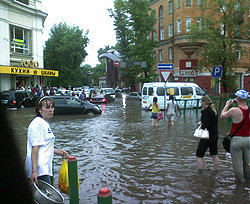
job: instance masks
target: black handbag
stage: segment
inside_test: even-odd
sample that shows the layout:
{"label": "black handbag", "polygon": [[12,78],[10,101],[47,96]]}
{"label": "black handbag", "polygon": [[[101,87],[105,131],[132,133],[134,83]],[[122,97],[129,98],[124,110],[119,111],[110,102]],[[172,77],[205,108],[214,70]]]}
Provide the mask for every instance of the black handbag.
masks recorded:
{"label": "black handbag", "polygon": [[224,137],[223,141],[222,142],[223,146],[226,151],[230,153],[230,146],[231,140],[240,129],[241,129],[245,122],[249,114],[250,107],[249,109],[248,107],[248,111],[246,116],[242,124],[235,130],[233,134],[229,134],[228,136]]}

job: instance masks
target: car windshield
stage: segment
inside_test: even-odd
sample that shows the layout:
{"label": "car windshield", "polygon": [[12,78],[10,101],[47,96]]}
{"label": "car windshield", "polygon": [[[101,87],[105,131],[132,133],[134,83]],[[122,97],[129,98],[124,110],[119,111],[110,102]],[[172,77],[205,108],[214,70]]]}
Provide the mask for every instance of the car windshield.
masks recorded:
{"label": "car windshield", "polygon": [[10,91],[8,92],[4,92],[0,93],[0,99],[3,100],[14,100],[15,96],[14,95],[14,91]]}
{"label": "car windshield", "polygon": [[102,89],[102,92],[106,94],[115,94],[115,93],[114,89],[110,88],[111,89],[106,88],[108,89]]}

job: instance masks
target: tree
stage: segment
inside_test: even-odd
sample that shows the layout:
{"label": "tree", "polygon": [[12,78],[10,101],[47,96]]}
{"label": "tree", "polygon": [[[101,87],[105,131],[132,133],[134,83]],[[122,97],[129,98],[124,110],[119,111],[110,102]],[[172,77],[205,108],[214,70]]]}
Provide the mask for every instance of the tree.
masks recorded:
{"label": "tree", "polygon": [[51,30],[50,38],[46,41],[45,45],[44,54],[44,58],[45,68],[48,69],[59,70],[59,77],[51,78],[53,77],[47,79],[48,85],[53,86],[61,86],[66,87],[70,85],[73,86],[77,86],[81,85],[83,74],[80,65],[87,55],[85,49],[89,40],[88,41],[87,35],[87,31],[83,37],[83,31],[77,26],[70,27],[64,23],[59,23],[58,25],[54,25]]}
{"label": "tree", "polygon": [[114,24],[116,27],[116,35],[118,43],[116,44],[117,49],[121,54],[122,61],[128,62],[141,62],[145,61],[148,66],[143,68],[140,66],[129,65],[125,68],[122,68],[118,71],[121,73],[121,77],[126,86],[134,89],[136,84],[139,82],[144,82],[149,81],[155,76],[154,72],[152,68],[155,62],[153,56],[153,50],[156,46],[156,42],[152,39],[149,38],[150,33],[152,32],[155,19],[153,15],[151,15],[151,11],[148,0],[114,0],[114,11],[110,10],[111,15],[114,19]]}
{"label": "tree", "polygon": [[247,11],[249,10],[249,6],[247,6],[247,1],[245,0],[240,1],[236,0],[224,1],[226,0],[211,0],[209,1],[203,1],[201,5],[201,13],[200,24],[193,24],[191,28],[191,32],[189,34],[189,38],[193,43],[195,45],[202,42],[204,43],[201,50],[200,48],[197,52],[198,56],[201,58],[200,63],[200,67],[204,69],[205,68],[211,71],[212,65],[222,65],[223,69],[222,76],[222,85],[225,93],[235,89],[235,79],[234,68],[237,68],[238,62],[238,54],[241,49],[243,55],[244,53],[244,48],[241,43],[245,39],[247,39],[247,33],[249,29],[249,22],[244,22],[244,15],[247,15]]}

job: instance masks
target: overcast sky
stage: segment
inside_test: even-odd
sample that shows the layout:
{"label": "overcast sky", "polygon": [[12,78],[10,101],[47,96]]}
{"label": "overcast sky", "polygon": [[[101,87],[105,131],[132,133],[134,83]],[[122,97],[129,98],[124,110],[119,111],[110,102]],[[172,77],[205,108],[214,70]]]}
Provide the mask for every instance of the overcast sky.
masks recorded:
{"label": "overcast sky", "polygon": [[79,26],[80,30],[82,28],[84,35],[88,29],[89,31],[88,35],[89,43],[86,49],[88,55],[85,59],[84,64],[89,64],[93,67],[97,64],[99,64],[97,51],[101,48],[103,48],[108,45],[113,46],[116,44],[116,38],[114,29],[113,20],[109,16],[108,8],[113,8],[113,0],[50,0],[43,0],[43,6],[42,10],[48,14],[48,15],[45,21],[44,34],[44,40],[46,41],[49,37],[50,30],[53,25],[62,22],[66,22],[67,25],[72,26]]}

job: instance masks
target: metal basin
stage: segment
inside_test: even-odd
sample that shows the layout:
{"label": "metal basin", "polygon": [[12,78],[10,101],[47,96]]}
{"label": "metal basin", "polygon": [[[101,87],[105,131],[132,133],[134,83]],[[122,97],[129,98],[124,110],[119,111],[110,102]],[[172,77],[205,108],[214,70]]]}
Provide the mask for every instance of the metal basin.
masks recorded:
{"label": "metal basin", "polygon": [[36,203],[45,204],[60,204],[64,203],[64,198],[58,190],[51,185],[46,182],[39,180],[38,179],[38,184],[34,183],[34,184],[32,187],[33,196],[34,200]]}

